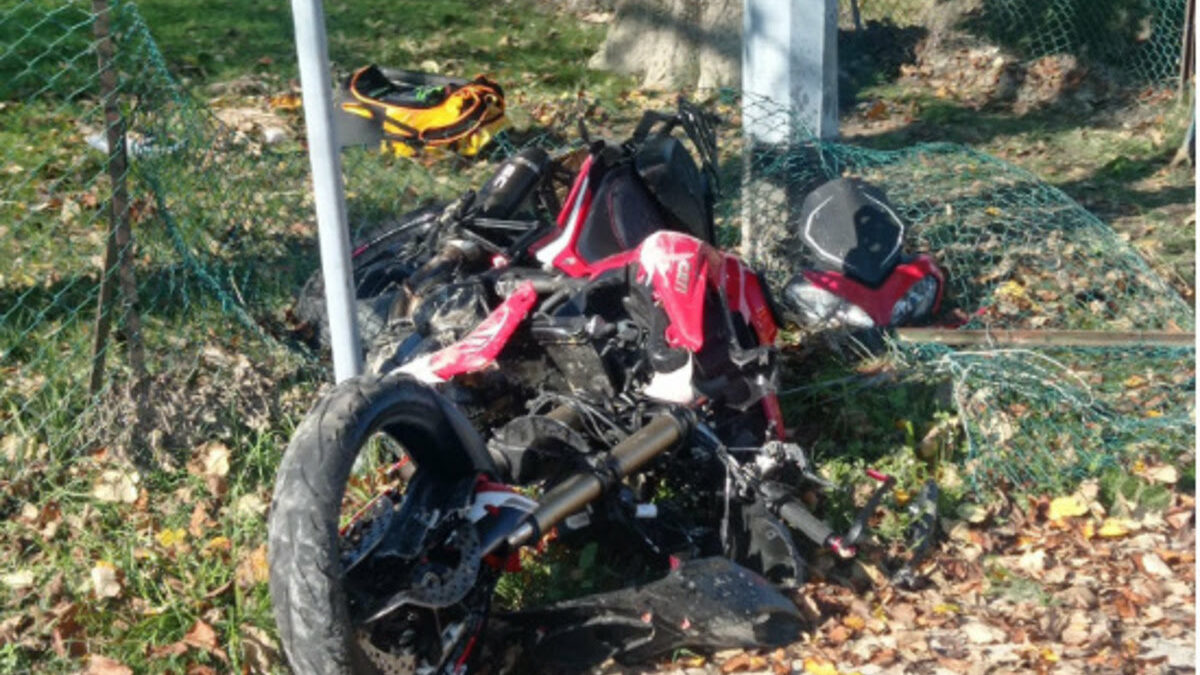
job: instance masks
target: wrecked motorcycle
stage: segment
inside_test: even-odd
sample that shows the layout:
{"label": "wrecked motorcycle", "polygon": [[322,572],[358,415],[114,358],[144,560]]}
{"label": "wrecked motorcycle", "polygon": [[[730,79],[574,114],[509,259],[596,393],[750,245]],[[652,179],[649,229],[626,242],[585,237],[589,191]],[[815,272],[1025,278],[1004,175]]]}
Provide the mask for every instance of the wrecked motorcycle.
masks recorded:
{"label": "wrecked motorcycle", "polygon": [[[870,471],[878,485],[845,532],[836,532],[810,508],[827,484],[802,448],[788,440],[776,391],[780,315],[759,273],[715,245],[713,205],[717,181],[713,118],[683,100],[675,114],[647,112],[627,142],[593,141],[575,172],[539,150],[525,150],[503,163],[485,186],[451,203],[415,211],[364,238],[353,253],[360,315],[369,319],[371,375],[349,379],[323,396],[294,434],[278,473],[269,525],[270,587],[279,633],[296,672],[464,673],[480,660],[497,583],[552,537],[564,543],[598,541],[616,558],[634,559],[656,581],[507,615],[502,620],[522,628],[531,649],[553,644],[568,668],[595,659],[637,660],[682,647],[776,646],[795,639],[801,623],[795,605],[775,589],[801,583],[813,547],[850,559],[893,478]],[[885,227],[854,256],[852,274],[869,288],[884,288],[897,267],[898,233]],[[940,276],[934,294],[909,282],[894,300],[928,312],[940,297]],[[783,309],[800,322],[811,302]],[[317,277],[304,291],[312,302],[321,289]],[[682,130],[700,160],[698,164],[674,130]],[[841,209],[836,193],[821,208]]]}

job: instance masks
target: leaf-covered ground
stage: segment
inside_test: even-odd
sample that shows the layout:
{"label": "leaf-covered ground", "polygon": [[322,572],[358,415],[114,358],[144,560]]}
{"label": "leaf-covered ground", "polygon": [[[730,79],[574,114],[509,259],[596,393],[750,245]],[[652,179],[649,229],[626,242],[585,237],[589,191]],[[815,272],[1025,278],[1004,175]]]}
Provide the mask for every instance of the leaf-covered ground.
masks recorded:
{"label": "leaf-covered ground", "polygon": [[[800,641],[787,648],[765,652],[728,651],[706,656],[686,654],[651,669],[613,669],[609,672],[810,674],[861,673],[1187,673],[1195,670],[1195,503],[1193,497],[1173,492],[1161,509],[1136,508],[1120,498],[1108,509],[1099,484],[1087,481],[1076,494],[1051,499],[1023,497],[988,508],[969,506],[943,523],[948,539],[924,568],[931,583],[921,591],[906,591],[891,586],[876,575],[850,569],[810,584],[795,594],[811,626]],[[1141,471],[1147,483],[1178,478],[1173,469],[1161,467]]]}

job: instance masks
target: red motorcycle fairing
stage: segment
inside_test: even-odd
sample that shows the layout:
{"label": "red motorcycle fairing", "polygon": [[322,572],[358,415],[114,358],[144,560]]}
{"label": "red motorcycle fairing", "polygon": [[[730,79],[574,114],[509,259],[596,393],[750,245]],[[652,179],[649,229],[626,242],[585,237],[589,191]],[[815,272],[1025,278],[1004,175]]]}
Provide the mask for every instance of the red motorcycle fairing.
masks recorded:
{"label": "red motorcycle fairing", "polygon": [[493,363],[516,329],[525,318],[537,300],[537,293],[531,282],[524,282],[464,338],[440,350],[417,358],[402,366],[397,370],[411,375],[424,383],[433,384],[444,382],[457,375],[481,370]]}
{"label": "red motorcycle fairing", "polygon": [[[593,156],[587,157],[581,167],[557,219],[558,229],[532,247],[535,259],[574,278],[594,278],[607,271],[636,264],[636,281],[648,284],[667,317],[664,339],[668,347],[697,354],[705,347],[705,312],[709,290],[716,290],[724,305],[713,310],[734,312],[752,329],[758,345],[737,345],[743,349],[774,344],[778,329],[759,276],[740,260],[691,235],[671,230],[657,230],[640,241],[635,248],[594,260],[580,254],[586,227],[611,226],[617,243],[640,235],[618,236],[616,224],[591,222],[590,217],[597,187],[592,185]],[[400,369],[427,383],[440,383],[456,375],[480,370],[495,362],[497,355],[537,300],[532,285],[525,285],[507,299],[462,341],[405,365]],[[647,388],[647,395],[674,403],[691,404],[698,398],[692,382],[692,359],[678,372],[659,373]],[[782,439],[783,421],[777,397],[772,392],[761,399],[767,416]],[[642,230],[646,222],[625,222],[635,230]],[[645,211],[633,217],[649,215]]]}
{"label": "red motorcycle fairing", "polygon": [[909,261],[896,266],[880,286],[873,288],[837,272],[806,269],[802,273],[805,280],[812,288],[835,297],[862,311],[876,327],[891,326],[893,309],[917,283],[930,275],[937,281],[937,292],[929,314],[936,314],[942,298],[944,283],[944,274],[930,256],[921,254]]}
{"label": "red motorcycle fairing", "polygon": [[590,154],[583,162],[562,209],[557,218],[557,224],[560,229],[531,246],[535,258],[545,266],[557,268],[572,277],[588,276],[595,273],[578,253],[578,241],[591,206],[593,190],[589,183],[589,177],[593,163],[593,158]]}
{"label": "red motorcycle fairing", "polygon": [[[691,354],[697,354],[705,345],[705,311],[728,311],[737,313],[754,331],[758,345],[774,345],[778,329],[758,276],[737,257],[720,251],[711,245],[687,234],[661,230],[646,238],[632,256],[618,256],[638,265],[637,280],[651,286],[668,319],[665,337],[668,347],[686,349]],[[783,418],[776,394],[768,393],[762,400],[765,412],[782,440],[784,433]],[[674,402],[691,402],[695,396],[661,387],[662,395]],[[715,289],[726,307],[707,307],[708,289]],[[688,382],[671,383],[675,387],[690,386],[691,361],[679,375],[687,375]],[[753,345],[739,345],[751,349]]]}
{"label": "red motorcycle fairing", "polygon": [[689,235],[667,231],[660,231],[648,237],[637,249],[636,261],[639,266],[638,281],[649,281],[670,320],[666,335],[668,345],[698,352],[704,345],[704,293],[710,287],[718,289],[730,310],[739,313],[748,326],[753,327],[760,345],[774,344],[778,329],[758,276],[736,256],[720,251],[709,244]]}

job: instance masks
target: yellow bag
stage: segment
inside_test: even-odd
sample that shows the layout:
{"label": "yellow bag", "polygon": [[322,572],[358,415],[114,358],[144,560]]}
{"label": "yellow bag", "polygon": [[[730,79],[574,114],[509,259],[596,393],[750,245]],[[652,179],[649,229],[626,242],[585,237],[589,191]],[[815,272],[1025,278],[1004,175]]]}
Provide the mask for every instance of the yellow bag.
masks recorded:
{"label": "yellow bag", "polygon": [[476,155],[506,123],[503,91],[497,83],[481,75],[470,81],[411,71],[384,69],[372,65],[357,70],[347,79],[341,111],[376,122],[382,130],[384,150],[403,156],[411,156],[423,151],[448,150],[468,157]]}

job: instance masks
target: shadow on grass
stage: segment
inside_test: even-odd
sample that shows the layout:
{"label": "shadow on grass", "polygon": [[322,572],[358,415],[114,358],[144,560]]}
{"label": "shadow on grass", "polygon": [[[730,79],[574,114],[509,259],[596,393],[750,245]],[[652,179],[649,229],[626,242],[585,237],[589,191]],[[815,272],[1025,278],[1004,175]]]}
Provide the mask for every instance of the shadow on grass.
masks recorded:
{"label": "shadow on grass", "polygon": [[1123,0],[983,0],[978,6],[964,14],[959,24],[960,28],[1025,59],[1033,59],[1051,54],[1072,53],[1091,62],[1106,64],[1120,71],[1133,82],[1147,82],[1176,71],[1176,61],[1171,55],[1178,54],[1183,20],[1183,2],[1176,5],[1177,15],[1152,3]]}
{"label": "shadow on grass", "polygon": [[[934,99],[920,101],[920,117],[900,128],[882,133],[847,137],[846,142],[877,150],[900,150],[921,143],[948,142],[979,147],[1000,138],[1026,136],[1032,145],[1038,138],[1083,128],[1097,128],[1093,122],[1086,126],[1079,119],[1053,107],[1018,115],[995,107],[978,110],[956,103]],[[1085,176],[1053,184],[1068,195],[1092,208],[1103,218],[1126,213],[1130,209],[1145,210],[1194,202],[1193,186],[1164,184],[1157,189],[1136,188],[1133,184],[1151,177],[1168,166],[1173,152],[1168,147],[1144,156],[1121,155],[1114,157]],[[1067,168],[1072,168],[1070,157],[1061,160]]]}
{"label": "shadow on grass", "polygon": [[998,105],[977,109],[951,101],[922,97],[918,102],[920,116],[901,127],[878,134],[862,134],[850,137],[846,141],[874,149],[891,150],[906,148],[918,143],[935,142],[947,142],[968,145],[981,145],[1001,137],[1032,133],[1047,134],[1080,128],[1082,125],[1079,118],[1050,107],[1019,115],[1003,109]]}
{"label": "shadow on grass", "polygon": [[898,26],[888,20],[867,22],[863,30],[839,30],[838,40],[839,70],[838,93],[839,105],[844,108],[853,107],[859,93],[866,88],[895,81],[899,77],[901,65],[916,62],[916,45],[929,34],[926,28],[915,26]]}
{"label": "shadow on grass", "polygon": [[1135,183],[1151,177],[1168,167],[1173,153],[1168,149],[1150,156],[1139,158],[1120,156],[1109,161],[1085,177],[1055,185],[1102,217],[1107,217],[1171,206],[1195,203],[1195,183],[1184,185],[1162,185],[1155,189],[1134,188]]}

